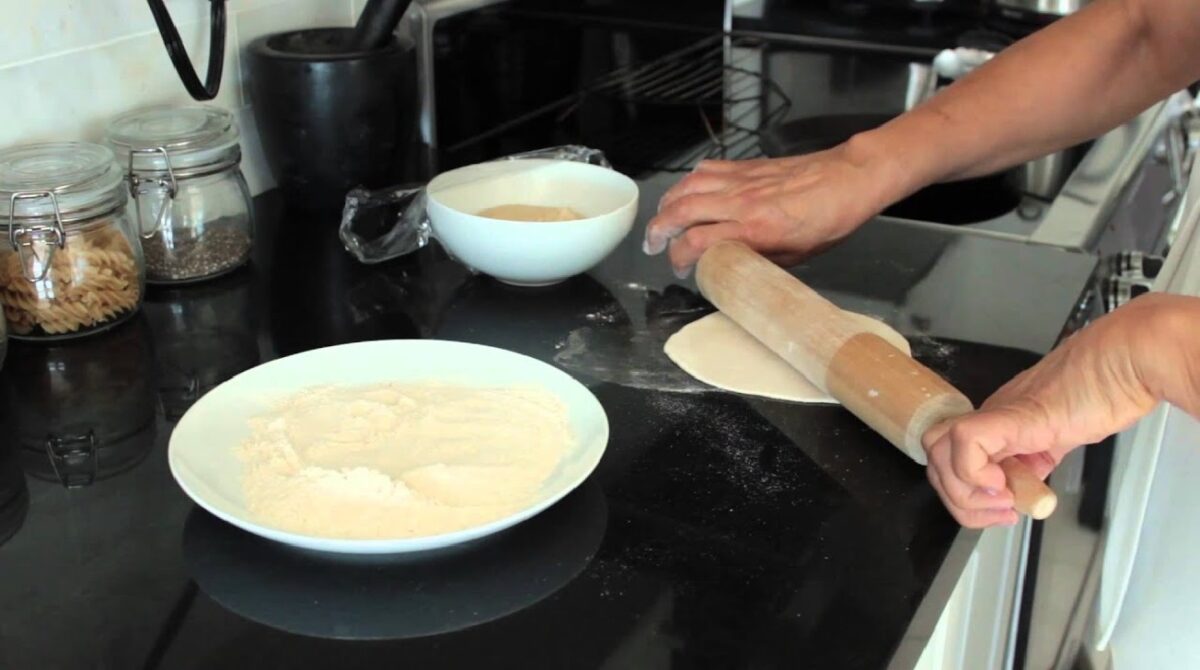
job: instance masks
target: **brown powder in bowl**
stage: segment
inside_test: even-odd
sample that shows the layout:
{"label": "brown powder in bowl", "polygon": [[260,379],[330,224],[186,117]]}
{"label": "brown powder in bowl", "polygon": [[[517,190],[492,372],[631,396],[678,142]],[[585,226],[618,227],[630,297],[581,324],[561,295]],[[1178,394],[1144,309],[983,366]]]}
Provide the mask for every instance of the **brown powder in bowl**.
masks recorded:
{"label": "brown powder in bowl", "polygon": [[577,220],[586,218],[575,210],[567,207],[555,207],[521,204],[506,204],[488,208],[477,212],[478,216],[495,219],[528,222],[556,222]]}

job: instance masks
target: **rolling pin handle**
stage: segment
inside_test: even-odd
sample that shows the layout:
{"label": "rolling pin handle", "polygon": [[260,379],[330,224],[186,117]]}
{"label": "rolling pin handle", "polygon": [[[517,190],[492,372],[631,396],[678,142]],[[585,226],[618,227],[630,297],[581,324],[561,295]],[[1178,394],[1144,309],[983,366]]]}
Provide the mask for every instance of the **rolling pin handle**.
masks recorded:
{"label": "rolling pin handle", "polygon": [[1019,513],[1027,515],[1036,520],[1047,519],[1057,507],[1057,495],[1019,458],[1009,457],[999,463],[1006,476],[1007,486],[1014,496],[1014,507]]}
{"label": "rolling pin handle", "polygon": [[[974,410],[970,401],[940,376],[906,355],[783,269],[770,262],[741,242],[725,241],[710,247],[698,261],[696,280],[702,294],[725,314],[865,423],[918,463],[926,461],[921,439],[928,427]],[[1018,512],[1043,520],[1052,513],[1058,501],[1054,493],[1019,460],[1008,459],[1001,463]]]}

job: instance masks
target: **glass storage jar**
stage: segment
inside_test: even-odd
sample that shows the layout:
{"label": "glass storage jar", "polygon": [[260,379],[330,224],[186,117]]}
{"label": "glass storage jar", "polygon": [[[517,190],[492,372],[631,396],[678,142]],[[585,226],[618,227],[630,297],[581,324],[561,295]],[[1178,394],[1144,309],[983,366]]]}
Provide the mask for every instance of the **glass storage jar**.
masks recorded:
{"label": "glass storage jar", "polygon": [[11,337],[29,339],[56,339],[82,335],[111,327],[134,313],[141,304],[144,291],[144,269],[140,246],[126,215],[127,193],[119,168],[109,148],[90,143],[70,142],[19,146],[0,152],[0,291],[0,296]]}
{"label": "glass storage jar", "polygon": [[108,128],[107,140],[125,171],[133,204],[131,212],[142,241],[149,283],[191,282],[221,275],[240,267],[249,260],[253,236],[253,209],[249,191],[239,166],[241,159],[238,127],[231,113],[219,108],[200,106],[156,107],[128,113],[115,119]]}

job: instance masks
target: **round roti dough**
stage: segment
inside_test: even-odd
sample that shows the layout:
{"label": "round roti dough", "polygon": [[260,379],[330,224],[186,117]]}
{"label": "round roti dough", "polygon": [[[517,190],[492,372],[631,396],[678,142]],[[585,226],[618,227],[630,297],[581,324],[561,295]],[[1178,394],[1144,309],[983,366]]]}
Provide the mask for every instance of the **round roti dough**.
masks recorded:
{"label": "round roti dough", "polygon": [[[716,312],[686,325],[667,340],[663,349],[670,359],[695,378],[710,385],[734,392],[805,403],[833,403],[837,402],[784,360],[722,313]],[[911,357],[911,349],[905,337],[879,320],[860,314],[850,313],[853,318],[862,320],[864,326]]]}

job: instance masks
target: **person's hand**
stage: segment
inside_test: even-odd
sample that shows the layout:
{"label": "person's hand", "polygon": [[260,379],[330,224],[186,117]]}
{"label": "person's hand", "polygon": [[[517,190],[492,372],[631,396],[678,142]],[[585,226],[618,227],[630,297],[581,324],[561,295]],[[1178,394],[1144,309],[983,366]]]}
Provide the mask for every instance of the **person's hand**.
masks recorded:
{"label": "person's hand", "polygon": [[702,253],[716,242],[729,239],[740,240],[779,264],[793,264],[841,239],[904,193],[896,194],[899,180],[885,176],[889,168],[882,159],[872,158],[853,141],[830,150],[798,157],[741,161],[705,161],[664,195],[657,215],[648,224],[643,248],[647,254],[657,254],[669,248],[670,261],[678,276],[685,277]]}
{"label": "person's hand", "polygon": [[1071,449],[1097,442],[1129,426],[1150,411],[1162,397],[1163,380],[1188,373],[1167,333],[1174,328],[1163,320],[1175,318],[1182,301],[1194,303],[1194,299],[1150,293],[1101,318],[1071,337],[1037,364],[1016,377],[988,399],[979,410],[931,428],[923,439],[928,458],[927,477],[952,515],[965,527],[980,527],[1015,524],[1018,518],[999,461],[1011,456],[1021,459],[1043,480]]}

